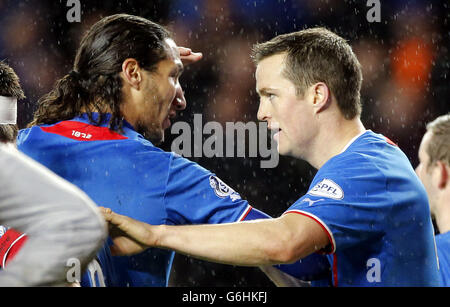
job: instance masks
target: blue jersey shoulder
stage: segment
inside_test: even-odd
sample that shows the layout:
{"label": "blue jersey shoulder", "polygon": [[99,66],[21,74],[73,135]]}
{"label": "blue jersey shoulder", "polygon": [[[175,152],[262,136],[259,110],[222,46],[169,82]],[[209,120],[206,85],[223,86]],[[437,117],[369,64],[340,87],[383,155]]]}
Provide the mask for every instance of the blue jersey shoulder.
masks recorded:
{"label": "blue jersey shoulder", "polygon": [[328,259],[333,272],[333,281],[335,285],[436,285],[437,265],[433,236],[433,230],[426,193],[407,158],[398,147],[393,145],[383,136],[367,131],[356,139],[340,154],[330,159],[317,173],[306,195],[300,198],[286,213],[297,213],[311,218],[320,224],[329,237],[330,242]]}

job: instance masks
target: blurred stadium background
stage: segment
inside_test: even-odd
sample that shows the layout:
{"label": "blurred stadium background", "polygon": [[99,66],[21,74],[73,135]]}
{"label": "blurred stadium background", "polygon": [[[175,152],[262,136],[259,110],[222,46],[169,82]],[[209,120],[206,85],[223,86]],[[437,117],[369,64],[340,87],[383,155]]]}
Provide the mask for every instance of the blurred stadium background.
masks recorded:
{"label": "blurred stadium background", "polygon": [[[418,163],[417,150],[427,122],[450,111],[449,75],[450,13],[448,1],[381,0],[381,21],[369,23],[366,16],[369,9],[365,0],[137,0],[97,1],[81,0],[81,23],[68,23],[66,0],[45,1],[37,0],[0,0],[0,60],[4,60],[14,68],[19,76],[27,98],[19,103],[19,125],[21,129],[30,121],[38,99],[50,90],[56,80],[70,71],[78,44],[84,32],[101,17],[117,13],[127,13],[142,16],[167,26],[171,30],[178,45],[189,47],[204,54],[204,59],[199,63],[187,68],[181,80],[189,107],[178,118],[192,124],[194,112],[203,114],[203,121],[234,122],[256,121],[258,101],[255,91],[254,68],[249,56],[252,45],[280,34],[318,25],[327,27],[349,40],[363,67],[364,81],[362,94],[363,108],[363,122],[367,128],[386,135],[400,146],[415,167]],[[192,158],[198,163],[214,172],[236,190],[254,206],[274,216],[278,216],[306,191],[315,172],[307,163],[281,156],[279,166],[273,169],[261,169],[258,158]],[[175,258],[169,286],[274,286],[258,269],[212,264],[177,254]],[[164,146],[167,151],[174,136],[170,136]]]}

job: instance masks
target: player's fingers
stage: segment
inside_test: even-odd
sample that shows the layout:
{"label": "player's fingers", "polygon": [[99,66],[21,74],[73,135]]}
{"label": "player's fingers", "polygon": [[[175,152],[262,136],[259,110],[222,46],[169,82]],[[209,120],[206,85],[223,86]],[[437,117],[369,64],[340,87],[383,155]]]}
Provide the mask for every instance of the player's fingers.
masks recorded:
{"label": "player's fingers", "polygon": [[113,213],[111,209],[109,208],[101,207],[97,208],[99,209],[100,213],[104,218],[105,220],[109,222],[110,221],[112,217],[112,213]]}
{"label": "player's fingers", "polygon": [[[129,252],[129,250],[136,250],[136,248],[141,248],[140,245],[136,246],[136,241],[129,247],[130,244],[129,239],[130,239],[135,240],[141,244],[145,244],[148,234],[147,225],[143,223],[126,216],[114,213],[111,209],[102,207],[100,207],[102,214],[109,225],[109,235],[117,239],[116,246],[119,241],[123,242],[119,246],[126,245],[125,251]],[[115,251],[119,253],[121,251]],[[126,236],[128,239],[125,239]]]}
{"label": "player's fingers", "polygon": [[192,52],[191,54],[184,56],[180,56],[181,60],[182,61],[184,65],[188,65],[197,62],[202,59],[203,55],[202,53],[194,53]]}
{"label": "player's fingers", "polygon": [[104,214],[102,213],[104,213],[108,214],[113,212],[112,211],[110,208],[103,207],[102,206],[98,207],[100,211],[100,213]]}
{"label": "player's fingers", "polygon": [[113,225],[119,228],[122,228],[122,224],[126,223],[127,221],[127,217],[114,213],[110,208],[100,207],[100,212],[104,218],[110,225],[110,226]]}
{"label": "player's fingers", "polygon": [[141,223],[129,217],[115,213],[109,208],[103,208],[102,213],[105,219],[109,225],[110,234],[114,234],[118,233],[123,232],[122,235],[126,234],[127,236],[134,237],[139,236],[135,232],[141,229]]}
{"label": "player's fingers", "polygon": [[179,47],[178,48],[180,55],[181,56],[186,56],[190,54],[191,54],[192,50],[190,48],[182,47],[181,46]]}

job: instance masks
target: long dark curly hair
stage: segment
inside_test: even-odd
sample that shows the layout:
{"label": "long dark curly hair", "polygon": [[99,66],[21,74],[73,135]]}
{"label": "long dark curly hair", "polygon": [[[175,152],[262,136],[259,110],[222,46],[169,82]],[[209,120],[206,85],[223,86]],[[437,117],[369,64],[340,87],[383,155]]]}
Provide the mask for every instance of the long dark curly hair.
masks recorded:
{"label": "long dark curly hair", "polygon": [[[118,14],[103,18],[92,26],[84,36],[78,49],[72,71],[56,82],[53,90],[39,99],[37,108],[32,121],[28,126],[51,124],[61,121],[71,119],[87,112],[92,123],[98,125],[106,120],[106,112],[112,114],[109,123],[109,128],[115,130],[121,130],[123,117],[120,111],[120,105],[122,101],[122,81],[120,75],[122,64],[127,58],[134,58],[142,68],[150,72],[155,72],[158,62],[167,58],[167,47],[164,40],[170,37],[169,32],[161,26],[144,18],[125,14]],[[92,115],[94,111],[98,112],[102,115],[94,122]]]}

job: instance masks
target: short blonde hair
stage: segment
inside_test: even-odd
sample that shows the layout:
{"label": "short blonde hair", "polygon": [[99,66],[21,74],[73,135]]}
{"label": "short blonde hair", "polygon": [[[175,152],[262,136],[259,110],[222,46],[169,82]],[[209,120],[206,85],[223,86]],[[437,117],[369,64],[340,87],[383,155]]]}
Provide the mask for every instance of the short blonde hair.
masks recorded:
{"label": "short blonde hair", "polygon": [[440,161],[444,162],[450,166],[450,113],[439,117],[434,120],[427,125],[427,131],[431,131],[432,135],[428,147],[426,150],[430,158],[428,167],[429,166],[433,165],[435,162]]}

